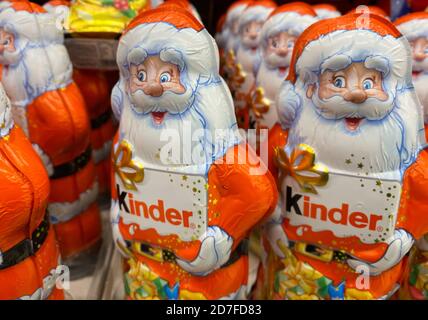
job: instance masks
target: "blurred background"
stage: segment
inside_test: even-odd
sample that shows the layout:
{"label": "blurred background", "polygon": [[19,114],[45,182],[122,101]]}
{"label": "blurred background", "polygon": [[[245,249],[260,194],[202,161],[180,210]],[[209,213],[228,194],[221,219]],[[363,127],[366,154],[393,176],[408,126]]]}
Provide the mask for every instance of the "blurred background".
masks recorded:
{"label": "blurred background", "polygon": [[[359,5],[375,5],[380,7],[389,14],[393,21],[397,17],[411,11],[424,11],[428,5],[428,0],[360,0],[356,1],[346,0],[302,0],[302,1],[312,5],[324,3],[328,3],[334,5],[343,14]],[[217,22],[221,15],[225,13],[227,9],[235,0],[191,0],[191,1],[197,9],[200,14],[205,25],[212,34],[214,34]],[[280,0],[275,1],[278,5],[294,1]],[[44,4],[48,0],[33,0],[35,3]]]}

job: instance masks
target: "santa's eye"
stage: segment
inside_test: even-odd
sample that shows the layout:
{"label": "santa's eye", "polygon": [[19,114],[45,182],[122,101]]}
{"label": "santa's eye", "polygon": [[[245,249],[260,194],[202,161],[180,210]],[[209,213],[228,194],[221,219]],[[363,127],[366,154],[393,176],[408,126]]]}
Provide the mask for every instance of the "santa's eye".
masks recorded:
{"label": "santa's eye", "polygon": [[9,38],[7,38],[3,41],[3,45],[5,46],[8,46],[11,42]]}
{"label": "santa's eye", "polygon": [[341,76],[337,76],[339,77],[334,78],[333,83],[334,86],[338,88],[344,88],[346,84],[345,78]]}
{"label": "santa's eye", "polygon": [[427,54],[428,54],[428,48],[427,46],[424,50],[424,53]]}
{"label": "santa's eye", "polygon": [[163,83],[170,82],[171,80],[171,75],[167,72],[165,72],[161,74],[160,78],[160,82]]}
{"label": "santa's eye", "polygon": [[374,84],[372,79],[365,79],[363,82],[363,86],[364,90],[368,90],[373,88]]}
{"label": "santa's eye", "polygon": [[291,40],[287,42],[289,43],[287,44],[288,48],[293,48],[294,46],[294,41]]}
{"label": "santa's eye", "polygon": [[145,81],[146,79],[146,72],[142,70],[141,70],[139,71],[138,71],[137,75],[137,79],[141,82]]}
{"label": "santa's eye", "polygon": [[272,47],[276,49],[277,47],[278,49],[278,41],[276,39],[272,39],[271,46],[272,44]]}

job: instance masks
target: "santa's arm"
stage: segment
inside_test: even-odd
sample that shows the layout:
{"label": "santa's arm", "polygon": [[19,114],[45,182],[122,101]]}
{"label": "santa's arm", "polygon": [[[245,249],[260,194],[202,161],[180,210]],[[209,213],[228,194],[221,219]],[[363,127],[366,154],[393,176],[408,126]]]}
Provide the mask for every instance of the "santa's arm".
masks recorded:
{"label": "santa's arm", "polygon": [[419,155],[415,163],[414,163],[406,170],[404,178],[403,187],[400,204],[399,214],[397,220],[397,227],[404,229],[412,235],[415,240],[418,240],[428,233],[428,150],[423,150]]}
{"label": "santa's arm", "polygon": [[[276,185],[272,176],[265,165],[262,163],[252,150],[247,150],[245,145],[239,145],[229,151],[223,160],[228,163],[214,164],[209,176],[209,181],[215,181],[218,197],[217,201],[213,199],[210,206],[210,210],[213,214],[210,225],[217,225],[228,233],[234,240],[234,247],[236,247],[242,239],[246,237],[249,232],[254,226],[262,221],[272,213],[277,203],[277,194]],[[246,157],[244,162],[242,157]],[[229,159],[233,159],[232,164]]]}
{"label": "santa's arm", "polygon": [[222,163],[216,163],[210,169],[208,177],[209,184],[208,188],[209,198],[209,220],[207,232],[200,238],[200,246],[196,249],[197,255],[192,259],[184,259],[191,251],[196,252],[192,246],[176,252],[178,264],[188,272],[198,275],[205,275],[219,268],[229,260],[231,254],[248,234],[253,227],[271,214],[277,202],[277,195],[275,183],[271,175],[265,166],[261,164],[254,152],[246,150],[247,146],[236,146],[228,151]]}

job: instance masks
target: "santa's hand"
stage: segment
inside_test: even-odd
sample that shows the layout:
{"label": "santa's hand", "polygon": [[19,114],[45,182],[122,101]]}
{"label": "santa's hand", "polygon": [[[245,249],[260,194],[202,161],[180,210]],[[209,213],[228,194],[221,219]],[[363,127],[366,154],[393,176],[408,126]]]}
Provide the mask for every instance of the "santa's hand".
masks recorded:
{"label": "santa's hand", "polygon": [[409,251],[414,243],[413,237],[408,232],[403,229],[395,230],[393,238],[389,241],[388,247],[383,257],[377,261],[373,263],[369,263],[355,259],[348,259],[348,265],[355,270],[360,266],[364,266],[368,267],[371,276],[376,276],[398,264]]}
{"label": "santa's hand", "polygon": [[200,276],[204,276],[219,268],[229,260],[233,243],[233,238],[218,226],[211,226],[207,231],[202,239],[200,239],[201,243],[198,255],[193,261],[187,261],[177,258],[177,264],[189,273]]}
{"label": "santa's hand", "polygon": [[129,258],[129,255],[127,250],[127,246],[121,233],[119,227],[120,214],[119,209],[119,205],[118,201],[112,200],[110,212],[110,220],[112,228],[112,234],[114,242],[116,246],[119,251],[125,258]]}
{"label": "santa's hand", "polygon": [[281,224],[272,223],[268,223],[266,227],[267,238],[269,242],[272,249],[277,256],[282,259],[285,258],[285,254],[283,248],[289,246],[289,243],[288,238]]}

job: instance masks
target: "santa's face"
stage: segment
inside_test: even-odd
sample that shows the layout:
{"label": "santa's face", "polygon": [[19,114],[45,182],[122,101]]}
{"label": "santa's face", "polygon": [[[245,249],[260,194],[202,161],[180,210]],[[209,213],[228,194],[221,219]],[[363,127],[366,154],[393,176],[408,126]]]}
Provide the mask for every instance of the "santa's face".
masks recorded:
{"label": "santa's face", "polygon": [[247,49],[252,49],[250,50],[256,51],[258,47],[259,43],[260,33],[263,23],[261,22],[253,21],[248,23],[242,28],[241,37],[241,42],[243,46]]}
{"label": "santa's face", "polygon": [[318,84],[310,84],[307,88],[306,94],[313,102],[318,114],[326,119],[335,121],[339,120],[344,122],[345,129],[350,132],[356,132],[365,121],[372,120],[381,120],[391,111],[394,105],[392,102],[392,96],[384,91],[382,84],[382,73],[374,69],[370,69],[365,67],[364,63],[353,63],[344,69],[336,71],[331,71],[327,70],[320,75]]}
{"label": "santa's face", "polygon": [[274,69],[278,68],[280,71],[284,71],[289,66],[296,37],[292,36],[287,32],[282,32],[268,38],[267,43],[267,47],[265,48],[264,55],[265,62],[267,63],[270,68]]}
{"label": "santa's face", "polygon": [[0,55],[2,58],[5,54],[15,52],[16,49],[14,43],[15,39],[13,34],[6,31],[2,28],[0,28]]}
{"label": "santa's face", "polygon": [[173,63],[162,61],[158,55],[146,57],[143,63],[137,65],[131,64],[128,85],[129,96],[135,110],[140,113],[146,114],[150,114],[153,120],[154,124],[159,125],[163,123],[164,118],[168,113],[175,114],[179,114],[185,111],[189,105],[188,103],[193,90],[187,90],[181,81],[179,67]]}
{"label": "santa's face", "polygon": [[420,37],[410,41],[410,43],[412,48],[413,56],[413,71],[415,71],[419,72],[428,70],[428,39],[424,37]]}

